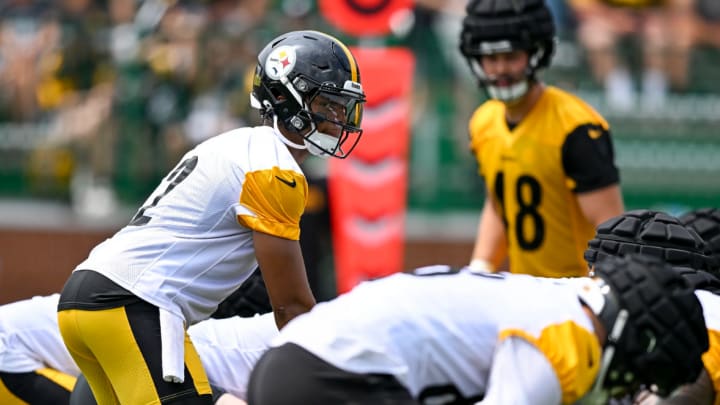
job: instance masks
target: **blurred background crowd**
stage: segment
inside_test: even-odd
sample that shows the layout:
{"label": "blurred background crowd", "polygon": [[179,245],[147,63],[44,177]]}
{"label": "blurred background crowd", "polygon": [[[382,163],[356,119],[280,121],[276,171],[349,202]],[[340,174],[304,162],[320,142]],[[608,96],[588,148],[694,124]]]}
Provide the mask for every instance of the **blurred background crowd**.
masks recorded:
{"label": "blurred background crowd", "polygon": [[0,147],[2,155],[0,170],[3,194],[61,199],[72,203],[80,214],[100,216],[110,213],[118,203],[136,204],[144,199],[155,184],[188,148],[206,138],[256,119],[248,110],[249,76],[254,68],[258,47],[282,31],[296,27],[314,26],[310,1],[286,1],[276,5],[266,0],[231,1],[95,0],[7,0],[0,7]]}
{"label": "blurred background crowd", "polygon": [[[326,31],[353,45],[408,46],[416,55],[409,208],[433,212],[478,209],[483,189],[474,174],[474,163],[466,148],[467,119],[484,95],[475,87],[457,48],[459,25],[465,5],[463,0],[418,0],[412,14],[397,24],[392,35],[380,38],[348,38],[323,19],[314,0],[5,0],[0,3],[0,196],[56,199],[73,205],[79,215],[104,216],[124,204],[133,206],[142,201],[159,179],[184,151],[199,141],[228,129],[257,121],[257,113],[248,106],[249,79],[260,46],[282,31],[311,28]],[[711,204],[720,198],[719,159],[720,87],[720,2],[711,0],[549,0],[560,28],[558,49],[546,80],[579,94],[609,118],[614,129],[628,207],[665,205],[677,210]]]}

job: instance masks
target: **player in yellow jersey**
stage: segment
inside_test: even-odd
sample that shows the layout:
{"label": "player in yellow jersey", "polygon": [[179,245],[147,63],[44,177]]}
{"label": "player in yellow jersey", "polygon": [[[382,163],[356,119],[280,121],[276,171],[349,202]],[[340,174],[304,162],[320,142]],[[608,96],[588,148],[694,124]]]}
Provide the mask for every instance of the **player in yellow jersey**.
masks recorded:
{"label": "player in yellow jersey", "polygon": [[546,85],[537,78],[537,71],[548,66],[554,47],[554,25],[551,13],[542,0],[495,1],[491,0],[472,0],[468,5],[461,32],[460,49],[490,99],[476,110],[469,122],[470,143],[487,190],[472,258],[472,268],[495,271],[509,259],[510,272],[550,277],[583,276],[588,271],[583,256],[587,241],[593,236],[595,225],[624,211],[608,122],[580,99],[558,88]]}
{"label": "player in yellow jersey", "polygon": [[99,404],[156,404],[192,405],[211,404],[209,380],[186,329],[210,316],[224,300],[260,266],[278,328],[316,304],[308,283],[299,243],[299,222],[307,201],[308,184],[299,165],[309,154],[344,158],[351,152],[363,131],[360,127],[364,98],[358,65],[350,50],[336,38],[316,31],[293,31],[273,39],[258,55],[250,104],[259,109],[264,120],[263,126],[239,128],[210,138],[189,151],[141,207],[130,223],[91,251],[87,259],[78,265],[63,288],[58,307],[59,328],[64,342],[88,382]]}

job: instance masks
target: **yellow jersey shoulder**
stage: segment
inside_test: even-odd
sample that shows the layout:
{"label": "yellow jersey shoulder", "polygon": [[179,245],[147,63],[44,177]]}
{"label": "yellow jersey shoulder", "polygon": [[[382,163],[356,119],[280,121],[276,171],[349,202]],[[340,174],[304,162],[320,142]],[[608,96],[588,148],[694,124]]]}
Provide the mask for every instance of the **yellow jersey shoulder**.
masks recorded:
{"label": "yellow jersey shoulder", "polygon": [[495,125],[499,116],[501,121],[505,113],[505,106],[501,101],[491,99],[484,102],[475,110],[470,119],[469,124],[469,133],[471,141],[487,133],[485,130]]}
{"label": "yellow jersey shoulder", "polygon": [[518,329],[501,331],[501,340],[512,335],[524,339],[536,347],[547,359],[556,373],[562,392],[562,404],[571,404],[576,402],[591,389],[599,370],[602,354],[602,349],[594,333],[572,320],[551,324],[541,330],[539,337]]}
{"label": "yellow jersey shoulder", "polygon": [[544,93],[542,103],[545,108],[543,112],[558,120],[564,130],[560,132],[569,133],[578,126],[590,123],[600,125],[603,129],[608,130],[609,125],[605,118],[586,102],[577,96],[566,91],[553,86],[548,86]]}
{"label": "yellow jersey shoulder", "polygon": [[[547,137],[557,137],[556,143],[562,144],[564,138],[579,126],[589,124],[597,125],[606,131],[610,128],[606,119],[587,103],[575,95],[553,86],[547,86],[536,104],[518,126],[517,130],[525,133],[528,129],[542,131],[546,141],[552,141]],[[505,104],[497,100],[488,100],[479,106],[470,118],[469,125],[470,146],[472,150],[477,150],[487,138],[497,136],[508,131],[505,119]]]}

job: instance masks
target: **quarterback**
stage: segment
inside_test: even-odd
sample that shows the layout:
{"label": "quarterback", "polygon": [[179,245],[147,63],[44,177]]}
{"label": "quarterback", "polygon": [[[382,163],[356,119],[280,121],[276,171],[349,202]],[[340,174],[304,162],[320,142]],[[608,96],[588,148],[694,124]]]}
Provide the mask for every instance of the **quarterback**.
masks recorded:
{"label": "quarterback", "polygon": [[477,270],[494,271],[509,265],[509,271],[547,277],[583,276],[588,272],[582,253],[597,224],[624,211],[609,125],[605,119],[580,99],[558,88],[545,85],[538,77],[538,71],[548,66],[554,50],[555,32],[553,18],[543,0],[496,1],[492,0],[473,0],[468,4],[460,39],[460,50],[489,99],[476,109],[469,122],[470,147],[477,160],[486,188],[485,202],[481,214],[471,265]]}

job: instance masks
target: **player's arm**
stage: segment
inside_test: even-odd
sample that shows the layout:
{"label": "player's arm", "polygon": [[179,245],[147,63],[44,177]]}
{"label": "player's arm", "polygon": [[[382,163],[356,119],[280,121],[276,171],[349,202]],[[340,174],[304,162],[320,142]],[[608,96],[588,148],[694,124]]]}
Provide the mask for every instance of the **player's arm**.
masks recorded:
{"label": "player's arm", "polygon": [[278,328],[281,328],[294,317],[310,310],[315,303],[314,297],[311,291],[307,277],[299,241],[274,236],[258,231],[253,231],[254,244],[256,257],[264,279]]}
{"label": "player's arm", "polygon": [[471,259],[471,267],[481,270],[483,263],[488,264],[488,271],[495,271],[502,265],[506,258],[507,254],[507,250],[505,230],[502,219],[490,197],[488,192],[486,192],[486,199],[481,214],[474,247]]}
{"label": "player's arm", "polygon": [[585,124],[577,127],[568,135],[562,147],[562,163],[572,189],[576,194],[579,205],[583,214],[590,223],[596,226],[608,219],[623,213],[624,207],[619,181],[619,172],[614,162],[614,151],[609,129],[599,124]]}
{"label": "player's arm", "polygon": [[589,222],[595,226],[613,217],[620,215],[624,212],[624,208],[620,186],[615,184],[596,190],[577,194],[578,203],[584,215]]}
{"label": "player's arm", "polygon": [[487,388],[483,400],[475,405],[496,404],[541,405],[556,405],[562,403],[562,391],[556,373],[547,358],[536,348],[528,342],[520,338],[514,337],[508,337],[500,344],[494,356]]}

